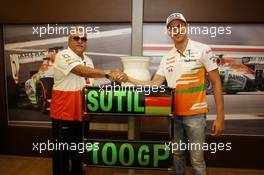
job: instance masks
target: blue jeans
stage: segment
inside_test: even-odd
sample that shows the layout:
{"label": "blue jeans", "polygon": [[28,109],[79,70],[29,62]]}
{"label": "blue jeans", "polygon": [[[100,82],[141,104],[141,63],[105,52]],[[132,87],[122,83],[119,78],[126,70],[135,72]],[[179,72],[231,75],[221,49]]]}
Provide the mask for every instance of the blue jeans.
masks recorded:
{"label": "blue jeans", "polygon": [[178,147],[178,149],[174,149],[173,156],[173,163],[172,172],[170,172],[174,175],[185,175],[185,165],[186,167],[185,152],[184,147],[181,147],[184,149],[180,149],[180,144],[185,144],[187,147],[187,144],[191,145],[193,142],[193,146],[195,144],[200,144],[200,148],[196,147],[196,148],[190,146],[191,148],[192,149],[185,148],[189,150],[192,169],[193,175],[206,175],[206,167],[204,157],[204,153],[202,149],[203,144],[205,141],[206,118],[206,114],[196,114],[198,115],[186,116],[176,116],[174,119],[174,129],[173,133],[174,135],[173,139],[173,143],[177,143]]}

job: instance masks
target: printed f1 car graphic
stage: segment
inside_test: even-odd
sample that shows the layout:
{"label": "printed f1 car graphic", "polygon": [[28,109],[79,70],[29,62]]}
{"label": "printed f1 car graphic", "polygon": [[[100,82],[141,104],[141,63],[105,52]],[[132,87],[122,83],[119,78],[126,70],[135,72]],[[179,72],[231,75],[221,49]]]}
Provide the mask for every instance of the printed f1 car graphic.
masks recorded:
{"label": "printed f1 car graphic", "polygon": [[[8,98],[9,96],[8,103],[10,108],[16,108],[19,104],[24,107],[28,105],[35,108],[38,108],[41,112],[46,113],[50,110],[51,94],[54,81],[53,62],[54,64],[56,53],[64,48],[62,47],[54,47],[49,49],[49,51],[28,52],[20,54],[12,54],[10,55],[12,75],[13,80],[9,77],[7,78],[8,82]],[[42,62],[42,63],[38,70],[29,72],[31,75],[29,79],[25,80],[21,80],[19,76],[20,72],[22,72],[21,68],[23,64],[33,64],[37,62]],[[86,83],[89,85],[93,84],[93,81],[91,79],[87,79]],[[22,74],[28,73],[28,70],[24,69]],[[34,67],[36,65],[30,65],[30,67]],[[26,98],[21,98],[25,95],[26,93]],[[16,97],[20,97],[20,104],[18,98]]]}
{"label": "printed f1 car graphic", "polygon": [[[38,107],[42,112],[46,112],[49,110],[49,106],[51,95],[51,89],[53,85],[53,69],[52,65],[56,54],[62,47],[58,47],[56,48],[52,48],[48,51],[28,52],[20,54],[10,54],[10,60],[12,73],[12,77],[7,77],[8,89],[8,100],[9,106],[16,107],[17,101],[17,93],[22,94],[21,89],[24,89],[24,93],[28,101],[30,101],[31,106]],[[224,91],[229,94],[234,94],[238,92],[256,91],[259,90],[264,91],[264,57],[243,57],[235,56],[229,57],[225,56],[219,51],[221,53],[217,55],[217,62],[219,66],[219,71],[223,86]],[[19,73],[21,70],[22,65],[31,64],[35,64],[35,62],[42,62],[42,64],[38,70],[34,74],[30,71],[32,76],[27,80],[21,80],[21,77],[19,77]],[[206,83],[206,87],[208,94],[212,93],[213,89],[211,82],[207,78]],[[21,71],[28,71],[28,69],[24,70]]]}
{"label": "printed f1 car graphic", "polygon": [[[51,92],[54,81],[53,76],[53,65],[55,58],[56,53],[64,47],[55,47],[48,50],[50,51],[31,52],[19,54],[14,54],[10,55],[12,75],[15,83],[11,88],[16,87],[17,93],[20,93],[21,90],[21,89],[25,89],[21,93],[26,93],[27,97],[30,102],[34,107],[38,107],[41,112],[46,113],[49,109],[49,105],[51,97]],[[34,63],[37,62],[42,62],[40,67],[35,73],[31,73],[32,75],[29,79],[24,82],[20,80],[19,75],[21,64],[27,64]],[[9,99],[11,107],[15,107],[18,105],[10,102],[18,103],[13,100],[14,99]],[[21,94],[17,94],[19,96]],[[22,103],[26,100],[22,101]]]}
{"label": "printed f1 car graphic", "polygon": [[255,83],[258,90],[264,91],[264,57],[243,57],[242,59],[242,63],[247,66],[254,70],[255,72]]}
{"label": "printed f1 car graphic", "polygon": [[[263,91],[264,81],[264,76],[263,72],[264,68],[264,61],[256,63],[257,62],[252,60],[252,59],[257,60],[263,60],[263,57],[251,57],[235,58],[225,57],[221,54],[217,56],[217,60],[216,60],[219,67],[219,72],[223,88],[223,91],[229,94],[234,94],[238,92],[247,92],[260,90]],[[207,78],[206,83],[206,85],[207,93],[212,93],[213,88],[211,83]]]}

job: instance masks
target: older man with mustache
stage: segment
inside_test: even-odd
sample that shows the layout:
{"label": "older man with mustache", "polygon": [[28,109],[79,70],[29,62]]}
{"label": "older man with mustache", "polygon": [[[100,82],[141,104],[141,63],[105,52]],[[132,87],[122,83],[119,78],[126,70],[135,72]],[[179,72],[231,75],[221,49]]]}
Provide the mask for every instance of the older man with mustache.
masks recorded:
{"label": "older man with mustache", "polygon": [[[52,94],[50,115],[52,119],[52,124],[53,142],[70,145],[73,144],[77,145],[82,142],[82,97],[81,92],[86,83],[86,78],[90,79],[93,78],[104,78],[102,77],[110,78],[117,80],[127,81],[127,75],[118,71],[105,71],[97,69],[94,69],[92,60],[85,55],[84,52],[87,46],[87,38],[83,31],[77,30],[75,32],[69,35],[68,42],[68,48],[58,53],[56,56],[54,64],[54,84]],[[67,150],[55,149],[53,152],[53,175],[82,175],[82,157],[79,150]],[[71,168],[70,170],[69,161],[71,157]]]}

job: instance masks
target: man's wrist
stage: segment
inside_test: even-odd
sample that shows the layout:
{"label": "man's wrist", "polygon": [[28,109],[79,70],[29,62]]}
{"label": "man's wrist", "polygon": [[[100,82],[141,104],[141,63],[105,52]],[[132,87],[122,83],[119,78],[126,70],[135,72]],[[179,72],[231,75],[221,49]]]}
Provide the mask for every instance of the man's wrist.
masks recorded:
{"label": "man's wrist", "polygon": [[110,75],[109,75],[111,71],[107,70],[104,71],[105,74],[105,78],[110,79]]}
{"label": "man's wrist", "polygon": [[218,114],[216,118],[218,120],[224,120],[224,116],[225,118],[224,114]]}
{"label": "man's wrist", "polygon": [[133,82],[132,78],[128,76],[128,81],[129,83],[133,83]]}

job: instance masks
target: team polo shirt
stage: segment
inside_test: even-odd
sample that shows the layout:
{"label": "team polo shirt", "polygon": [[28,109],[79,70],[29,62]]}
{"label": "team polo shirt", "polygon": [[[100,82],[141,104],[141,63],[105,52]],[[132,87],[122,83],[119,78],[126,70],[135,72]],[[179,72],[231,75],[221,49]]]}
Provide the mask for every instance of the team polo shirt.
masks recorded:
{"label": "team polo shirt", "polygon": [[169,87],[175,89],[174,100],[174,114],[183,116],[188,115],[192,115],[209,112],[208,111],[206,96],[205,79],[206,71],[209,72],[218,68],[212,53],[211,49],[206,45],[189,39],[188,43],[183,55],[179,53],[175,47],[166,55],[162,59],[160,65],[158,69],[157,74],[166,78]]}
{"label": "team polo shirt", "polygon": [[77,120],[82,121],[82,97],[81,93],[82,89],[86,84],[85,78],[70,72],[74,67],[78,65],[84,65],[94,68],[92,60],[88,57],[84,55],[84,60],[76,54],[69,48],[57,53],[54,64],[54,83],[52,93],[51,105],[51,109],[50,114],[51,118],[63,120],[71,120],[69,121]]}

